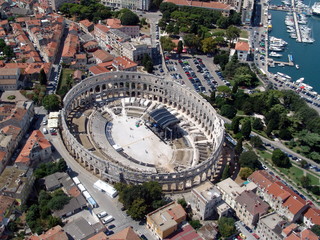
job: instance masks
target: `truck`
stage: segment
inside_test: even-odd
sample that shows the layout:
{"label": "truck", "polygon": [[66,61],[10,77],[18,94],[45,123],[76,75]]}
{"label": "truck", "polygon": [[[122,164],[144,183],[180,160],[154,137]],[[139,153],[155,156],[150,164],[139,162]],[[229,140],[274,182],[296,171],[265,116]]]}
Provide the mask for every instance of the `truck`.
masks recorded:
{"label": "truck", "polygon": [[98,180],[98,181],[94,183],[93,187],[97,189],[102,192],[105,192],[109,197],[114,198],[116,197],[118,193],[115,188],[112,187],[112,186],[101,180]]}

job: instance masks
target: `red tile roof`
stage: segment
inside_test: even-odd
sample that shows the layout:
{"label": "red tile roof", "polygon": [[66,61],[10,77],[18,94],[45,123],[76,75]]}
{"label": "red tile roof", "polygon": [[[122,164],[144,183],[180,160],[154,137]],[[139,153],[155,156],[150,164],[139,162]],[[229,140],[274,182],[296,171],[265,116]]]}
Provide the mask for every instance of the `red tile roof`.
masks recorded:
{"label": "red tile roof", "polygon": [[50,229],[45,233],[38,236],[32,236],[28,239],[31,240],[68,240],[68,236],[67,235],[63,230],[61,227],[61,226],[58,225]]}
{"label": "red tile roof", "polygon": [[297,200],[296,197],[292,196],[290,196],[283,204],[284,207],[288,207],[288,209],[291,213],[295,215],[296,214],[306,206],[306,204],[304,204]]}
{"label": "red tile roof", "polygon": [[128,58],[124,56],[118,56],[120,57],[116,57],[113,61],[113,64],[119,68],[119,70],[124,70],[132,68],[137,66],[138,64]]}
{"label": "red tile roof", "polygon": [[240,51],[246,51],[248,52],[250,48],[249,49],[249,45],[248,42],[246,42],[240,41],[236,43],[235,50]]}
{"label": "red tile roof", "polygon": [[89,27],[94,24],[87,19],[84,20],[80,21],[79,23],[88,28]]}
{"label": "red tile roof", "polygon": [[213,9],[222,10],[230,10],[231,8],[231,6],[223,3],[217,2],[212,2],[214,1],[209,2],[205,2],[186,0],[164,0],[164,2],[170,2],[175,4],[178,5],[192,7],[196,7]]}
{"label": "red tile roof", "polygon": [[121,231],[114,234],[106,238],[109,240],[140,240],[140,238],[135,232],[132,228],[133,227],[127,227]]}
{"label": "red tile roof", "polygon": [[25,145],[19,155],[15,161],[17,163],[23,163],[29,165],[30,163],[30,155],[33,149],[36,144],[42,149],[46,149],[51,147],[51,145],[41,132],[40,130],[34,130],[28,139]]}
{"label": "red tile roof", "polygon": [[98,65],[96,65],[91,67],[90,66],[89,70],[92,74],[97,75],[102,73],[111,72],[105,68]]}
{"label": "red tile roof", "polygon": [[202,240],[202,239],[198,234],[192,227],[191,225],[187,224],[183,226],[183,227],[164,239],[165,240]]}
{"label": "red tile roof", "polygon": [[98,233],[87,240],[107,240],[108,239],[106,234],[103,232],[99,232],[101,233]]}
{"label": "red tile roof", "polygon": [[291,224],[282,230],[282,231],[285,235],[286,236],[287,236],[297,229],[299,226],[296,224],[293,223]]}
{"label": "red tile roof", "polygon": [[96,28],[103,32],[105,32],[105,33],[109,31],[110,30],[107,26],[100,24],[96,24],[95,27]]}
{"label": "red tile roof", "polygon": [[318,209],[313,208],[309,208],[304,214],[304,216],[308,219],[314,224],[320,225],[320,210]]}
{"label": "red tile roof", "polygon": [[264,189],[268,188],[275,180],[276,182],[276,178],[274,177],[264,170],[258,170],[254,172],[248,177],[248,179],[256,184],[259,188]]}
{"label": "red tile roof", "polygon": [[308,229],[306,229],[302,231],[301,234],[301,239],[306,240],[319,240],[319,237],[314,233],[310,230]]}
{"label": "red tile roof", "polygon": [[93,57],[98,59],[102,61],[103,62],[109,61],[113,60],[113,56],[109,53],[101,49],[99,49],[94,52],[93,53]]}

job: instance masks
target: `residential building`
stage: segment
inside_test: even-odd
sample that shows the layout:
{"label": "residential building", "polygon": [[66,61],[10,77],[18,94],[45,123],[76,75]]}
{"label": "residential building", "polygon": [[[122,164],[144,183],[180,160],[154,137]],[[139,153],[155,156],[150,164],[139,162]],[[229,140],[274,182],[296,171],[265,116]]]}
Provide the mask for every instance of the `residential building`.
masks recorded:
{"label": "residential building", "polygon": [[5,68],[0,68],[0,90],[4,91],[13,90],[17,90],[21,84],[19,83],[20,73],[20,69],[18,68],[7,69]]}
{"label": "residential building", "polygon": [[26,239],[30,240],[55,240],[53,239],[62,240],[67,240],[69,239],[67,235],[64,231],[60,225],[58,225],[50,229],[46,232],[40,235],[33,235],[30,237]]}
{"label": "residential building", "polygon": [[221,194],[219,191],[211,182],[207,181],[207,182],[192,189],[192,197],[191,206],[193,210],[193,212],[199,216],[201,220],[205,220],[213,216],[215,209],[216,206],[222,201]]}
{"label": "residential building", "polygon": [[0,129],[1,129],[7,126],[11,125],[15,127],[19,127],[22,131],[21,135],[23,136],[28,129],[31,121],[34,115],[34,105],[32,101],[19,101],[15,103],[17,104],[4,104],[0,105]]}
{"label": "residential building", "polygon": [[235,9],[236,8],[224,2],[235,2],[235,5],[241,4],[237,2],[239,0],[228,0],[216,2],[212,1],[207,2],[188,0],[165,0],[162,2],[168,2],[173,3],[179,6],[195,7],[202,8],[219,11],[225,16],[229,16],[231,10]]}
{"label": "residential building", "polygon": [[22,137],[22,132],[21,128],[10,125],[7,125],[0,130],[0,138],[1,136],[0,144],[1,148],[0,149],[0,174],[6,166],[7,166],[8,162]]}
{"label": "residential building", "polygon": [[21,151],[19,155],[15,161],[15,164],[19,166],[34,166],[41,161],[48,159],[51,155],[52,151],[51,150],[51,145],[47,139],[44,136],[40,130],[34,130],[28,139],[25,145]]}
{"label": "residential building", "polygon": [[236,206],[234,209],[238,218],[248,226],[248,227],[253,228],[257,225],[257,221],[258,222],[260,217],[268,213],[269,205],[263,201],[260,197],[255,194],[254,192],[245,190],[237,196],[235,200],[236,202]]}
{"label": "residential building", "polygon": [[95,60],[97,64],[106,62],[111,61],[112,61],[114,57],[112,55],[105,51],[101,49],[96,50],[98,51],[93,52],[93,57]]}
{"label": "residential building", "polygon": [[250,49],[248,42],[240,41],[238,41],[235,46],[235,50],[237,51],[237,56],[239,61],[247,61]]}
{"label": "residential building", "polygon": [[298,232],[300,232],[299,225],[295,224],[296,223],[291,223],[291,224],[285,227],[282,231],[282,236],[285,237],[289,236],[289,235],[293,236],[295,235],[290,235],[294,232],[300,233]]}
{"label": "residential building", "polygon": [[70,201],[66,204],[64,205],[62,209],[58,210],[56,210],[53,212],[53,216],[60,218],[66,218],[81,211],[85,208],[87,207],[87,203],[84,197],[81,194],[76,197],[72,197]]}
{"label": "residential building", "polygon": [[278,180],[274,177],[275,176],[269,174],[267,171],[263,170],[258,170],[254,172],[248,177],[248,181],[254,182],[257,186],[257,190],[256,194],[263,198],[264,198],[264,196],[265,190],[274,182]]}
{"label": "residential building", "polygon": [[94,34],[100,43],[101,42],[106,42],[107,38],[107,33],[110,29],[105,25],[99,24],[95,24],[94,27]]}
{"label": "residential building", "polygon": [[[127,227],[121,231],[117,232],[106,238],[108,240],[140,240],[140,238],[136,232],[134,231],[132,227]],[[93,239],[90,238],[89,240],[98,240],[97,238]]]}
{"label": "residential building", "polygon": [[252,0],[243,0],[242,12],[241,16],[242,24],[250,25],[251,23],[253,11],[254,5],[254,1]]}
{"label": "residential building", "polygon": [[164,239],[173,233],[178,229],[178,225],[182,223],[182,222],[186,220],[186,213],[180,204],[177,204],[176,202],[172,202],[148,214],[147,215],[147,226],[156,237],[160,239]]}
{"label": "residential building", "polygon": [[96,51],[99,47],[99,44],[95,41],[89,41],[84,44],[83,45],[84,50],[88,52],[92,52]]}
{"label": "residential building", "polygon": [[174,232],[164,239],[167,240],[179,240],[186,239],[199,240],[203,240],[202,236],[201,238],[200,236],[190,224],[186,222],[184,222],[179,228],[176,232]]}
{"label": "residential building", "polygon": [[97,65],[93,66],[89,68],[89,73],[92,75],[97,75],[102,73],[111,72],[104,67]]}
{"label": "residential building", "polygon": [[137,63],[136,63],[128,58],[124,56],[118,56],[120,57],[116,57],[112,62],[112,66],[117,70],[115,71],[137,71]]}
{"label": "residential building", "polygon": [[19,204],[24,204],[30,193],[35,179],[33,175],[33,170],[30,168],[25,168],[23,169],[16,166],[7,166],[1,174],[0,177],[0,195],[9,196],[16,199]]}
{"label": "residential building", "polygon": [[309,207],[306,212],[303,213],[303,223],[309,228],[310,228],[314,225],[320,225],[320,210],[314,207]]}
{"label": "residential building", "polygon": [[262,197],[270,206],[273,209],[281,216],[286,217],[289,222],[295,222],[298,220],[302,220],[303,214],[309,207],[303,199],[296,193],[290,188],[281,182],[276,179],[270,184],[272,178],[274,177],[268,175],[267,171],[259,171],[252,174],[248,179],[253,182],[257,183],[258,189],[257,191],[258,195]]}
{"label": "residential building", "polygon": [[235,209],[236,203],[235,199],[240,195],[243,191],[248,190],[254,191],[256,189],[256,185],[251,183],[248,184],[243,186],[240,186],[234,181],[230,178],[228,178],[222,181],[217,184],[217,189],[221,192],[222,196],[222,200],[223,200],[233,209]]}
{"label": "residential building", "polygon": [[104,232],[106,230],[105,226],[101,223],[99,222],[95,224],[90,225],[83,217],[78,217],[80,218],[75,219],[72,221],[67,223],[63,228],[66,233],[71,236],[72,239],[82,240],[86,240],[100,232]]}
{"label": "residential building", "polygon": [[319,237],[310,230],[309,229],[305,229],[302,231],[296,231],[298,232],[293,231],[290,235],[283,239],[286,240],[319,240]]}
{"label": "residential building", "polygon": [[146,44],[142,43],[130,42],[125,42],[121,44],[121,50],[120,55],[124,56],[137,63],[141,63],[141,62],[143,58],[144,54],[148,54],[151,58],[152,56],[152,51],[151,47]]}
{"label": "residential building", "polygon": [[94,23],[89,21],[90,20],[86,19],[79,22],[79,23],[81,30],[87,33],[89,33],[93,31],[94,29]]}
{"label": "residential building", "polygon": [[282,232],[283,229],[287,223],[284,219],[279,216],[276,212],[273,212],[260,217],[255,233],[259,236],[261,240],[281,240],[283,239]]}
{"label": "residential building", "polygon": [[[98,233],[93,236],[87,239],[90,240],[106,240],[111,239],[103,232],[99,232],[101,233]],[[121,240],[120,238],[119,240]]]}
{"label": "residential building", "polygon": [[129,36],[133,38],[138,37],[140,34],[140,26],[138,25],[131,25],[125,26],[127,25],[122,25],[120,19],[113,18],[111,19],[107,19],[106,24],[110,29],[117,29]]}
{"label": "residential building", "polygon": [[133,10],[149,10],[151,6],[151,0],[104,0],[100,1],[106,6],[114,8],[127,8]]}
{"label": "residential building", "polygon": [[16,203],[15,199],[7,196],[0,195],[0,237],[2,236],[5,229],[5,228],[10,221],[10,215],[11,215]]}
{"label": "residential building", "polygon": [[[63,62],[67,64],[71,64],[71,62],[76,60],[76,55],[79,51],[80,47],[80,41],[78,35],[77,28],[74,24],[69,27],[69,33],[65,41],[64,47],[63,49],[61,58]],[[72,33],[72,30],[76,30],[74,31]]]}
{"label": "residential building", "polygon": [[75,70],[73,74],[73,80],[77,83],[81,81],[82,79],[82,72],[79,70]]}
{"label": "residential building", "polygon": [[50,6],[51,4],[52,8],[54,11],[58,11],[58,10],[62,4],[67,3],[75,3],[75,1],[73,0],[49,0],[50,2]]}

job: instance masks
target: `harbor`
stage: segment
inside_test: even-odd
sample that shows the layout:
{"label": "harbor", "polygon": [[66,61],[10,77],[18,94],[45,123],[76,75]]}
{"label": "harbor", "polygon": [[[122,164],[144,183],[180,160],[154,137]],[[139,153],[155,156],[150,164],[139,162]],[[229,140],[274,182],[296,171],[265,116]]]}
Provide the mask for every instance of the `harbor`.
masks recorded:
{"label": "harbor", "polygon": [[[297,91],[305,91],[312,92],[312,94],[318,94],[315,92],[320,92],[320,86],[318,76],[320,76],[320,61],[318,61],[320,54],[320,48],[319,39],[314,39],[313,36],[320,36],[320,18],[315,16],[311,16],[310,11],[300,0],[292,0],[283,5],[283,1],[275,0],[271,0],[268,13],[271,15],[268,24],[271,25],[271,19],[278,24],[273,24],[268,34],[269,36],[269,43],[266,43],[266,56],[268,61],[269,71],[273,77],[278,76],[277,71],[291,77],[291,79],[281,79],[284,81]],[[311,2],[309,5],[313,6],[315,4]],[[303,82],[295,81],[303,79]],[[274,38],[279,40],[272,39]]]}

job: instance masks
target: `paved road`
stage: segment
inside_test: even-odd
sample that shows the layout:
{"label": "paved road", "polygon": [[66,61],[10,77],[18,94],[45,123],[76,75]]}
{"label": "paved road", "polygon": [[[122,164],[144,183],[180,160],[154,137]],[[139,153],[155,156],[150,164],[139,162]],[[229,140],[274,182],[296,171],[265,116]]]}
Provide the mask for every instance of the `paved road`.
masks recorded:
{"label": "paved road", "polygon": [[81,182],[87,190],[96,201],[100,207],[94,209],[93,212],[97,213],[102,211],[106,211],[110,215],[112,215],[115,219],[115,221],[109,224],[114,224],[116,227],[112,229],[115,233],[129,226],[131,226],[140,233],[145,235],[149,239],[155,239],[147,229],[145,225],[139,225],[139,223],[126,216],[124,212],[121,209],[121,205],[118,201],[118,197],[114,199],[110,198],[105,194],[93,188],[93,183],[99,179],[87,171],[72,158],[68,152],[63,143],[59,135],[57,136],[50,136],[52,143],[57,151],[55,152],[56,156],[57,154],[64,158],[68,165],[72,170],[72,174],[78,177]]}

